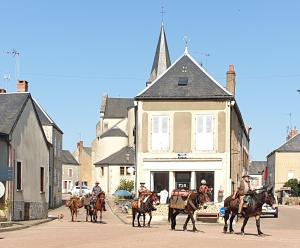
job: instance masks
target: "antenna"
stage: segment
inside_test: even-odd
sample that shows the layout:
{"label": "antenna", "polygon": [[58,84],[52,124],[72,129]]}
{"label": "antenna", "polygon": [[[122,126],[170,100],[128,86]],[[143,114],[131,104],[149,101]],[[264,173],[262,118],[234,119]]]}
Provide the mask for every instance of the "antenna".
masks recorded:
{"label": "antenna", "polygon": [[7,51],[6,54],[10,55],[16,59],[16,79],[19,80],[20,68],[20,53],[14,49],[11,51]]}
{"label": "antenna", "polygon": [[292,130],[292,113],[289,113],[290,123],[290,130]]}
{"label": "antenna", "polygon": [[188,54],[188,44],[190,40],[186,34],[183,39],[183,40],[185,43],[185,49],[184,53],[187,54]]}
{"label": "antenna", "polygon": [[209,53],[203,52],[204,53],[200,53],[205,57],[205,67],[206,71],[208,71],[207,60],[207,58],[211,55]]}

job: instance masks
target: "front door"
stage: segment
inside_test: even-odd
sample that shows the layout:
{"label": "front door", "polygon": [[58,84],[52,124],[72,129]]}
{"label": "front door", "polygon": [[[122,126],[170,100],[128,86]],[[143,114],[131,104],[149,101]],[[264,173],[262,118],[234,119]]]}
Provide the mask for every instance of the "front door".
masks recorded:
{"label": "front door", "polygon": [[176,189],[190,189],[191,175],[191,173],[189,172],[175,172],[175,179]]}

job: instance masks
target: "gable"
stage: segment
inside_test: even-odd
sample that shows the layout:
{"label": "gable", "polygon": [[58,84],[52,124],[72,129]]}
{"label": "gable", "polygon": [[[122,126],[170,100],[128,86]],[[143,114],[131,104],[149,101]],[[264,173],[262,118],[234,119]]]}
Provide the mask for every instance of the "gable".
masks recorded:
{"label": "gable", "polygon": [[227,91],[217,82],[188,54],[185,54],[180,58],[163,74],[135,98],[139,100],[144,99],[229,99],[234,97]]}

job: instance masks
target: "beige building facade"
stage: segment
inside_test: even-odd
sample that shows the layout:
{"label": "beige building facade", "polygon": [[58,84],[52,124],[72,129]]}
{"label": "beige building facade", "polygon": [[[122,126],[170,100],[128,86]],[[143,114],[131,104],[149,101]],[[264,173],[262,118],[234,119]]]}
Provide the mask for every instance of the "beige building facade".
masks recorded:
{"label": "beige building facade", "polygon": [[288,137],[286,142],[281,146],[277,149],[271,152],[267,157],[267,164],[268,184],[272,185],[276,191],[283,187],[284,183],[291,179],[296,178],[299,182],[300,178],[300,134],[294,131],[294,135]]}
{"label": "beige building facade", "polygon": [[[206,72],[192,57],[186,48],[185,53],[171,65],[165,58],[170,58],[166,43],[164,31],[162,27],[150,78],[145,89],[135,97],[137,111],[136,124],[136,147],[137,185],[143,181],[150,190],[160,191],[164,189],[170,191],[180,188],[197,189],[204,178],[213,191],[211,201],[221,201],[232,192],[242,175],[248,171],[249,137],[249,129],[245,126],[242,116],[235,99],[235,73],[232,64],[227,73],[227,89],[223,87]],[[162,63],[168,69],[153,78],[153,71],[159,71],[157,67],[163,67]],[[164,54],[161,59],[157,54]],[[159,50],[164,47],[163,51]]]}

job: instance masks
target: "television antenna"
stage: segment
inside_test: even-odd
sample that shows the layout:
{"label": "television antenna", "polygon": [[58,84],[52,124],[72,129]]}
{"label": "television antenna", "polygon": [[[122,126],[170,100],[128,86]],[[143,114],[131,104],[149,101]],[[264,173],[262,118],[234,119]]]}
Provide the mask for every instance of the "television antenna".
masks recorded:
{"label": "television antenna", "polygon": [[15,58],[16,64],[16,79],[19,80],[20,68],[20,52],[16,51],[18,50],[12,49],[12,51],[7,51],[6,54],[11,56]]}

